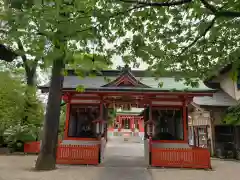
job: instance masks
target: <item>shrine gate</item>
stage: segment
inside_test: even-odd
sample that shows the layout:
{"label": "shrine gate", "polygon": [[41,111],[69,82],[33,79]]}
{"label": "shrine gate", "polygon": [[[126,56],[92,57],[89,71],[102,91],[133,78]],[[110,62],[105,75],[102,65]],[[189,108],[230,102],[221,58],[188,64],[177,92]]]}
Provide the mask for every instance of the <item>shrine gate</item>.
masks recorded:
{"label": "shrine gate", "polygon": [[[64,77],[63,89],[62,90],[63,94],[62,98],[67,104],[66,122],[64,139],[58,147],[57,160],[57,164],[98,164],[103,161],[107,135],[108,110],[112,108],[127,107],[145,108],[143,113],[144,129],[145,157],[151,166],[201,168],[210,168],[210,154],[208,149],[190,146],[188,142],[188,123],[187,106],[195,96],[212,96],[214,90],[207,87],[201,82],[198,88],[187,87],[182,81],[176,82],[174,77],[162,77],[157,79],[150,73],[146,71],[135,71],[126,66],[123,70],[109,70],[103,71],[94,77],[86,77],[82,79],[77,77],[73,70],[68,70],[68,75]],[[84,92],[78,92],[76,89],[80,84],[86,88]],[[49,88],[49,83],[44,86],[40,87],[43,92],[48,92]],[[163,87],[159,87],[159,83],[163,83]]]}

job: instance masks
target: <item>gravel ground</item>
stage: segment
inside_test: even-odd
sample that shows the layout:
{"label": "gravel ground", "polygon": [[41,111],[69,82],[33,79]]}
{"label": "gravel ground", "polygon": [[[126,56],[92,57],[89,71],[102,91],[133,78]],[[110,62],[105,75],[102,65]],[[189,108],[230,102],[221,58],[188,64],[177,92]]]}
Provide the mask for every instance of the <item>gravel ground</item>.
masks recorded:
{"label": "gravel ground", "polygon": [[147,169],[143,156],[143,145],[139,143],[133,143],[113,142],[108,143],[104,163],[97,167],[91,166],[59,166],[55,171],[36,172],[32,170],[37,156],[0,156],[0,180],[227,180],[239,180],[240,163],[231,161],[212,160],[213,171],[180,169],[165,169],[161,168],[157,169]]}

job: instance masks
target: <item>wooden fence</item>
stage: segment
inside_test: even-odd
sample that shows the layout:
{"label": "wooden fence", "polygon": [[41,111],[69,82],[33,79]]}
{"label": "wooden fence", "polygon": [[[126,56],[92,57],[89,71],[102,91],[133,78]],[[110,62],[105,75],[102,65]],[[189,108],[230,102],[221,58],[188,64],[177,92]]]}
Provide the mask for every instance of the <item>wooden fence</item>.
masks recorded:
{"label": "wooden fence", "polygon": [[99,153],[100,147],[97,143],[96,145],[59,145],[57,153],[57,164],[84,164],[95,165],[99,164]]}
{"label": "wooden fence", "polygon": [[[59,142],[58,148],[57,151],[57,164],[88,164],[95,165],[99,164],[100,146],[99,144],[91,145],[66,145],[60,144],[62,142]],[[34,142],[29,142],[24,144],[24,153],[32,153],[36,154],[40,152],[40,142],[38,141]],[[103,148],[105,145],[104,140],[103,142]]]}
{"label": "wooden fence", "polygon": [[[39,141],[35,141],[33,142],[28,142],[24,144],[24,153],[35,154],[39,153],[40,152],[41,142]],[[62,142],[60,141],[57,143],[59,144]]]}
{"label": "wooden fence", "polygon": [[29,142],[24,144],[24,153],[35,153],[36,154],[40,152],[40,141],[35,141],[37,142]]}
{"label": "wooden fence", "polygon": [[160,148],[152,147],[151,152],[151,166],[170,167],[191,168],[196,168],[209,169],[211,168],[210,157],[210,153],[208,149],[200,148],[180,149],[172,148]]}

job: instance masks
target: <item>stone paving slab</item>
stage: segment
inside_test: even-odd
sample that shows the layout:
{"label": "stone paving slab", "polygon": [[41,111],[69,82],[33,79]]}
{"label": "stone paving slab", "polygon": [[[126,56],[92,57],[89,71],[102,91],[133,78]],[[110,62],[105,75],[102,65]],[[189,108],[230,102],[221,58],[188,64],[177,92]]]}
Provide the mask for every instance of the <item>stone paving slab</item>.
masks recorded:
{"label": "stone paving slab", "polygon": [[212,160],[213,171],[200,170],[182,169],[152,168],[148,169],[144,163],[142,158],[143,158],[142,146],[140,145],[128,143],[122,144],[112,142],[108,144],[105,160],[103,164],[99,166],[73,166],[69,165],[63,166],[58,166],[58,169],[52,171],[38,172],[32,171],[32,167],[34,166],[37,156],[0,156],[0,180],[239,180],[240,178],[239,174],[240,170],[240,162],[226,161],[216,159]]}

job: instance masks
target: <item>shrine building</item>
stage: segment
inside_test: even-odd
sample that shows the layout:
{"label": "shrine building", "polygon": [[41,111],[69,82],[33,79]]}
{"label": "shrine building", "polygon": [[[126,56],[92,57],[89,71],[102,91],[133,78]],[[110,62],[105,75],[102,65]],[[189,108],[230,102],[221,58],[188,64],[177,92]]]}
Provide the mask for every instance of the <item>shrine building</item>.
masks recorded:
{"label": "shrine building", "polygon": [[122,135],[134,136],[143,137],[144,135],[144,123],[143,116],[141,116],[143,109],[136,108],[132,108],[128,110],[121,109],[123,110],[117,110],[116,113],[116,117],[112,123],[108,125],[108,136],[124,136]]}
{"label": "shrine building", "polygon": [[[207,96],[211,96],[216,90],[206,87],[201,81],[198,87],[192,87],[185,85],[183,81],[175,81],[174,76],[155,78],[153,74],[146,71],[132,70],[127,66],[121,70],[103,70],[94,77],[87,76],[83,78],[79,78],[73,70],[68,70],[68,75],[64,77],[64,81],[62,91],[62,97],[66,104],[67,108],[64,138],[58,147],[57,156],[57,164],[100,164],[104,159],[104,151],[107,141],[108,115],[108,111],[114,108],[129,107],[143,108],[144,110],[141,115],[145,126],[138,129],[144,129],[145,158],[150,166],[166,167],[211,168],[210,159],[210,154],[208,149],[193,146],[188,144],[188,104],[192,101],[194,97]],[[49,92],[49,83],[39,88],[44,92]],[[130,126],[135,123],[132,117],[130,121],[126,120]],[[79,91],[78,85],[85,87],[84,91]],[[130,117],[120,118],[122,126],[124,121]],[[128,125],[127,129],[132,128]]]}

